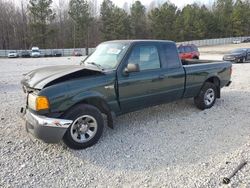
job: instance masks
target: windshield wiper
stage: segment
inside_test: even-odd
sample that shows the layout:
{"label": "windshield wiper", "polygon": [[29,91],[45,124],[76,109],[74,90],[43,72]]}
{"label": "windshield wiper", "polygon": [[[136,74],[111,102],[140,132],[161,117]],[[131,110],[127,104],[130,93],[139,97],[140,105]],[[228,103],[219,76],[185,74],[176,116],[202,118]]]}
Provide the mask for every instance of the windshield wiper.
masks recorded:
{"label": "windshield wiper", "polygon": [[101,65],[94,62],[87,62],[87,64],[90,64],[95,66],[101,70],[103,70],[101,71],[105,70]]}

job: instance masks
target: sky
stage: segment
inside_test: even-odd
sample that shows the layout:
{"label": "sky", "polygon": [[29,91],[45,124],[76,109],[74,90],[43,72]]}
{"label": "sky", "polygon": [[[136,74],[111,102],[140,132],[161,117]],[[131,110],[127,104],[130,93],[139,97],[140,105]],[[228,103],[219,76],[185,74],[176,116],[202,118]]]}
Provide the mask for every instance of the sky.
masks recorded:
{"label": "sky", "polygon": [[[210,4],[214,2],[213,0],[170,0],[170,2],[174,3],[177,7],[181,8],[185,6],[186,4],[190,4],[195,2],[203,4]],[[114,3],[120,7],[122,7],[123,6],[125,2],[131,3],[132,4],[134,0],[128,0],[124,1],[118,0],[112,0]],[[153,1],[151,0],[140,0],[142,4],[147,5],[148,5]],[[166,2],[166,0],[155,0],[157,3],[157,1],[160,2]],[[102,0],[97,0],[100,2],[102,2]]]}
{"label": "sky", "polygon": [[[200,4],[210,5],[215,1],[213,0],[170,0],[170,2],[174,3],[178,8],[182,8],[183,7],[187,4],[190,4],[196,2]],[[127,4],[132,4],[132,3],[137,0],[112,0],[112,2],[116,4],[118,6],[122,8],[125,2],[129,3]],[[153,0],[140,0],[142,4],[146,6],[150,4]],[[21,1],[27,1],[28,3],[28,0],[6,0],[4,1],[9,1],[14,2],[18,5],[19,5]],[[56,5],[60,4],[57,2],[61,1],[65,3],[69,2],[69,0],[53,0],[54,3],[52,3]],[[162,3],[166,2],[168,0],[154,0],[155,2]],[[101,2],[104,0],[97,0],[98,3],[101,4]]]}

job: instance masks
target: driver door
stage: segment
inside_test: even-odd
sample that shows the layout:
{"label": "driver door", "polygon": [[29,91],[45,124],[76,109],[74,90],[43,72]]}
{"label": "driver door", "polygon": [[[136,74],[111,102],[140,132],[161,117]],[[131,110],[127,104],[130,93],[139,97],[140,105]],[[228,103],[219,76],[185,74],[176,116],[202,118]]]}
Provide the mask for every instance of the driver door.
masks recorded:
{"label": "driver door", "polygon": [[157,102],[154,96],[156,96],[161,88],[162,87],[160,82],[163,78],[161,74],[161,66],[158,48],[155,44],[143,44],[145,45],[140,44],[135,45],[131,50],[126,61],[125,65],[129,64],[138,64],[140,68],[140,72],[131,72],[126,75],[122,73],[118,74],[119,98],[122,112],[128,112],[132,111],[155,104]]}

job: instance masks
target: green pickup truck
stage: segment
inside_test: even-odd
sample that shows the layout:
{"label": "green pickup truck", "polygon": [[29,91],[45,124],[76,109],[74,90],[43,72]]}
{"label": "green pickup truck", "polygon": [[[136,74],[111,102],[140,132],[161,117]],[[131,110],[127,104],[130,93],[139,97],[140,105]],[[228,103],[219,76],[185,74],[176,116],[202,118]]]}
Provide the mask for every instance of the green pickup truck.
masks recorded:
{"label": "green pickup truck", "polygon": [[106,119],[108,127],[113,128],[113,117],[155,105],[171,102],[183,98],[194,98],[194,103],[199,109],[204,110],[213,106],[217,98],[221,97],[221,88],[230,85],[231,81],[232,64],[228,62],[217,62],[194,60],[181,61],[175,43],[170,41],[158,40],[125,40],[123,41],[110,41],[102,43],[97,47],[94,53],[85,59],[81,65],[76,65],[54,66],[37,69],[26,74],[21,82],[23,89],[27,96],[26,106],[21,109],[21,113],[24,115],[27,131],[47,143],[54,143],[63,140],[68,147],[75,149],[82,149],[92,146],[98,141],[102,134],[104,126],[104,119]]}

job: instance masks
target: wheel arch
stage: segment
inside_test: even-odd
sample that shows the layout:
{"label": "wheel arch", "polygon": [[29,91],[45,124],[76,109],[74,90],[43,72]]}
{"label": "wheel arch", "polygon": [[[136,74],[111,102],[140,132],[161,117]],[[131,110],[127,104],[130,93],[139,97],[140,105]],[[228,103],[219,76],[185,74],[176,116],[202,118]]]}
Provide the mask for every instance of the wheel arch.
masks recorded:
{"label": "wheel arch", "polygon": [[64,115],[76,106],[82,104],[86,104],[91,105],[95,107],[100,110],[100,112],[106,115],[107,117],[107,125],[111,128],[113,129],[113,125],[114,113],[113,114],[109,106],[106,101],[102,97],[98,96],[91,96],[93,97],[89,97],[81,99],[81,100],[73,105],[64,112]]}
{"label": "wheel arch", "polygon": [[218,93],[217,98],[219,98],[221,97],[221,82],[218,76],[210,76],[210,77],[206,79],[204,83],[208,82],[212,83],[216,86],[217,90],[217,95]]}

